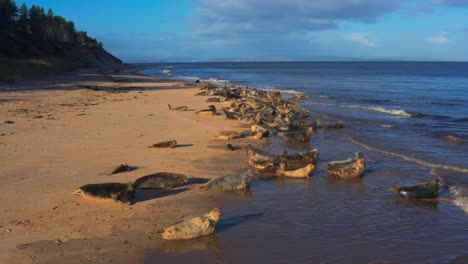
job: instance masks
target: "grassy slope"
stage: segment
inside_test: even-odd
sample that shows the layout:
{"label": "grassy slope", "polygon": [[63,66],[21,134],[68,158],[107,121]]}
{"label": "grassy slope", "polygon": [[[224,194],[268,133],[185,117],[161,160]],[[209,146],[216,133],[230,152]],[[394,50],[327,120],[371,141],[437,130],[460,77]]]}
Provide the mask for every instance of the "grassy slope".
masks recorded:
{"label": "grassy slope", "polygon": [[84,63],[80,62],[71,62],[64,59],[53,58],[41,59],[20,59],[4,58],[0,57],[0,81],[8,81],[30,79],[48,76],[62,73],[75,70],[84,67]]}

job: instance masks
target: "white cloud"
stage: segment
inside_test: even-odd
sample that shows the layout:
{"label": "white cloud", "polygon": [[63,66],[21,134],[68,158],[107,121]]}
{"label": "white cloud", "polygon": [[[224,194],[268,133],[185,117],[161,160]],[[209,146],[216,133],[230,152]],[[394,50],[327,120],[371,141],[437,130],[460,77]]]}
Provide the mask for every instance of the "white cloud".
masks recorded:
{"label": "white cloud", "polygon": [[354,32],[356,33],[352,33],[345,35],[344,36],[345,39],[370,47],[375,47],[376,45],[376,43],[368,39],[367,35],[369,34],[366,32]]}
{"label": "white cloud", "polygon": [[435,44],[444,44],[448,42],[450,42],[449,41],[448,37],[447,37],[445,32],[439,32],[439,33],[435,35],[428,38],[428,42]]}

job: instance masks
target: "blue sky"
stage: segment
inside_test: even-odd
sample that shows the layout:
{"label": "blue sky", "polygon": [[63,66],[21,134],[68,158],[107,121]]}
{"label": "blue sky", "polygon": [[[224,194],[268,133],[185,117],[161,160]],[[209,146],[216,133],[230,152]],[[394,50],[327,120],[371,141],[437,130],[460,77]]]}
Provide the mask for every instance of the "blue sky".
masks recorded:
{"label": "blue sky", "polygon": [[17,4],[40,5],[46,9],[51,8],[55,13],[75,22],[76,27],[103,42],[107,50],[127,62],[190,61],[234,60],[311,60],[334,59],[363,59],[444,60],[468,61],[468,0],[253,0],[140,0],[136,1],[118,0],[17,0]]}

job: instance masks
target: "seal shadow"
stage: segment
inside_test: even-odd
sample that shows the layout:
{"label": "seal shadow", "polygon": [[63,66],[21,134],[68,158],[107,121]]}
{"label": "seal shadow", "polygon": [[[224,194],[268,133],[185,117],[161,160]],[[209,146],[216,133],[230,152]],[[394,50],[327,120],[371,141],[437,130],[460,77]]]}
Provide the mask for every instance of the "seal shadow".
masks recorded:
{"label": "seal shadow", "polygon": [[210,179],[204,178],[192,177],[182,186],[186,186],[194,184],[203,184],[207,183]]}
{"label": "seal shadow", "polygon": [[136,192],[135,197],[132,202],[132,204],[136,204],[137,203],[168,196],[177,194],[188,190],[188,188],[180,188],[176,189],[137,189]]}
{"label": "seal shadow", "polygon": [[192,144],[178,144],[174,147],[176,148],[185,147],[190,147],[194,145]]}
{"label": "seal shadow", "polygon": [[209,234],[209,235],[198,237],[193,239],[185,240],[161,240],[156,248],[168,254],[184,254],[192,252],[201,251],[208,251],[212,252],[216,254],[222,254],[222,249],[217,237],[216,238],[216,234]]}
{"label": "seal shadow", "polygon": [[222,217],[219,221],[216,227],[216,233],[224,232],[225,231],[236,226],[245,222],[252,221],[254,221],[260,219],[264,216],[264,213],[255,213],[251,214],[241,215],[238,216]]}
{"label": "seal shadow", "polygon": [[402,204],[406,205],[407,207],[416,208],[423,208],[427,209],[438,210],[438,205],[439,201],[437,198],[431,199],[420,199],[406,198],[399,195],[395,195],[395,199]]}

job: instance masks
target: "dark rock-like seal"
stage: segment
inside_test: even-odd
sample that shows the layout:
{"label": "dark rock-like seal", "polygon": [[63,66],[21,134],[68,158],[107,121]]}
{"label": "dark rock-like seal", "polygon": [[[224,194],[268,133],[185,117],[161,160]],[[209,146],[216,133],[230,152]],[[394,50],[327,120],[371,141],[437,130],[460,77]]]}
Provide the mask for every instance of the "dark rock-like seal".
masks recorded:
{"label": "dark rock-like seal", "polygon": [[323,127],[326,129],[342,129],[343,127],[342,121],[337,121],[336,123],[332,124],[327,124]]}
{"label": "dark rock-like seal", "polygon": [[214,233],[216,225],[221,217],[221,213],[219,209],[216,208],[205,214],[191,216],[165,228],[161,233],[161,238],[169,240],[190,239]]}
{"label": "dark rock-like seal", "polygon": [[354,158],[349,159],[342,161],[338,161],[328,162],[324,164],[325,168],[329,171],[329,173],[343,179],[352,179],[361,177],[361,176],[365,169],[365,160],[362,152],[356,152]]}
{"label": "dark rock-like seal", "polygon": [[186,175],[166,172],[161,172],[153,174],[144,176],[137,179],[133,184],[133,188],[148,189],[159,189],[174,188],[182,186],[188,182],[188,178]]}
{"label": "dark rock-like seal", "polygon": [[149,148],[175,148],[177,146],[177,142],[176,140],[173,140],[169,141],[165,141],[156,143],[150,146],[147,147]]}
{"label": "dark rock-like seal", "polygon": [[212,179],[199,189],[216,190],[235,190],[246,189],[250,186],[252,179],[253,173],[249,170],[250,171],[235,174],[227,175]]}
{"label": "dark rock-like seal", "polygon": [[443,184],[442,178],[438,177],[431,181],[419,184],[410,186],[405,186],[394,188],[400,196],[407,198],[426,199],[437,198],[440,190]]}
{"label": "dark rock-like seal", "polygon": [[209,104],[208,109],[198,110],[200,111],[195,112],[195,114],[204,115],[215,115],[217,114],[216,107],[214,105],[210,105]]}
{"label": "dark rock-like seal", "polygon": [[132,183],[99,183],[97,184],[88,184],[80,187],[73,192],[73,194],[81,195],[85,197],[101,199],[109,199],[113,200],[117,202],[127,203],[131,203],[131,202],[135,195],[135,190]]}
{"label": "dark rock-like seal", "polygon": [[136,169],[136,167],[129,166],[128,164],[122,164],[120,165],[113,170],[110,174],[113,175],[111,174],[116,174],[126,172],[132,171]]}

